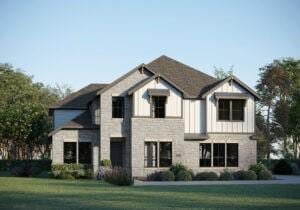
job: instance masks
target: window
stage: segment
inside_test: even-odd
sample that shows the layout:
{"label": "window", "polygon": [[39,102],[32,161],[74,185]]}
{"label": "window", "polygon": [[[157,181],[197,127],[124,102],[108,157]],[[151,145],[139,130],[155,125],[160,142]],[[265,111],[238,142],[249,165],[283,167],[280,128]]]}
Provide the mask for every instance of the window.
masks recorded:
{"label": "window", "polygon": [[230,120],[230,101],[228,100],[220,99],[219,102],[219,108],[218,113],[219,111],[218,115],[219,113],[219,120]]}
{"label": "window", "polygon": [[146,142],[145,145],[145,157],[144,159],[145,163],[145,167],[157,167],[157,142]]}
{"label": "window", "polygon": [[91,143],[89,142],[79,142],[79,163],[84,164],[91,164]]}
{"label": "window", "polygon": [[209,143],[200,143],[200,167],[211,167],[211,144]]}
{"label": "window", "polygon": [[77,162],[76,157],[76,142],[64,142],[64,163],[75,163]]}
{"label": "window", "polygon": [[242,100],[232,100],[232,120],[234,120],[243,121],[244,119],[244,101]]}
{"label": "window", "polygon": [[[159,144],[156,142],[145,142],[145,155],[144,157],[145,167],[167,167],[171,166],[172,162],[172,143],[170,142],[160,142]],[[159,152],[159,160],[158,157],[158,150]]]}
{"label": "window", "polygon": [[227,146],[227,167],[238,167],[238,144],[236,143],[228,143]]}
{"label": "window", "polygon": [[152,96],[153,104],[153,112],[154,112],[153,114],[154,118],[165,118],[165,109],[166,97],[164,96],[154,96],[153,98]]}
{"label": "window", "polygon": [[159,145],[159,166],[162,167],[167,167],[171,166],[172,162],[172,143],[170,142],[160,142]]}
{"label": "window", "polygon": [[232,100],[226,99],[219,99],[218,102],[218,120],[225,120],[229,121],[230,120],[239,121],[243,121],[244,119],[244,100],[236,99]]}
{"label": "window", "polygon": [[223,143],[215,143],[217,144],[213,144],[213,166],[216,167],[224,167],[225,165],[225,144]]}
{"label": "window", "polygon": [[122,97],[112,97],[112,118],[123,118],[124,114],[124,98]]}

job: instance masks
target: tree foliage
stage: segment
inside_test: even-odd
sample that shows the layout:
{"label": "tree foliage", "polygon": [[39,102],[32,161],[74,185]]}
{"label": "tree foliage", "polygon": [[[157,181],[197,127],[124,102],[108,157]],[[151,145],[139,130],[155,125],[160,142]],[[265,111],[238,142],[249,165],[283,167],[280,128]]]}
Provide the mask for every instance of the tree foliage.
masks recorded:
{"label": "tree foliage", "polygon": [[[285,156],[289,151],[289,139],[291,139],[294,143],[298,141],[299,135],[297,125],[299,121],[299,115],[296,114],[297,110],[297,95],[299,95],[300,85],[300,60],[296,60],[291,58],[287,58],[289,59],[275,60],[272,63],[260,68],[260,78],[256,87],[259,94],[262,98],[259,105],[259,110],[263,117],[263,128],[265,133],[266,147],[266,154],[268,161],[270,158],[270,153],[275,152],[272,148],[272,143],[277,142],[283,142],[283,147],[282,152]],[[297,157],[298,144],[295,144],[294,148],[294,158]]]}
{"label": "tree foliage", "polygon": [[48,116],[48,106],[59,100],[61,96],[56,90],[44,85],[41,83],[34,83],[31,77],[19,70],[14,69],[10,64],[0,64],[0,146],[0,155],[10,159],[32,159],[35,153],[44,156],[49,150],[48,132],[52,129],[51,120]]}
{"label": "tree foliage", "polygon": [[227,72],[222,68],[217,68],[215,65],[214,67],[214,74],[217,79],[223,79],[231,75],[233,75],[233,66],[231,66]]}

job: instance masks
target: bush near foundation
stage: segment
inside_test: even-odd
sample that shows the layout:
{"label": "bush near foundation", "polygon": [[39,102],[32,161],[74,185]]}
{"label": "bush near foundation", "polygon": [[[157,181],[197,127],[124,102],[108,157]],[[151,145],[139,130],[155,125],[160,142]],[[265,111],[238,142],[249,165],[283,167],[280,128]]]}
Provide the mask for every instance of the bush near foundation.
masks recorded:
{"label": "bush near foundation", "polygon": [[105,181],[115,185],[122,186],[127,186],[131,185],[133,181],[129,173],[125,168],[119,167],[115,167],[110,170],[109,170],[105,173],[104,178]]}
{"label": "bush near foundation", "polygon": [[255,172],[251,170],[246,171],[244,170],[239,170],[241,171],[237,171],[233,173],[234,179],[239,180],[257,180],[257,176]]}
{"label": "bush near foundation", "polygon": [[56,164],[52,166],[52,171],[51,169],[50,177],[60,179],[76,179],[87,178],[91,178],[93,177],[93,173],[92,169],[90,165],[78,164]]}
{"label": "bush near foundation", "polygon": [[192,177],[190,172],[186,170],[182,170],[178,172],[176,176],[176,181],[192,181]]}
{"label": "bush near foundation", "polygon": [[199,172],[201,173],[197,173],[195,176],[194,180],[201,181],[215,181],[219,179],[218,175],[214,172]]}
{"label": "bush near foundation", "polygon": [[219,179],[223,181],[229,181],[234,180],[233,173],[225,169],[224,171],[220,173],[220,175]]}
{"label": "bush near foundation", "polygon": [[272,178],[272,173],[270,171],[266,170],[263,170],[259,171],[259,172],[257,176],[257,179],[260,180],[271,180]]}
{"label": "bush near foundation", "polygon": [[161,182],[162,181],[175,181],[175,176],[173,172],[169,170],[162,172]]}

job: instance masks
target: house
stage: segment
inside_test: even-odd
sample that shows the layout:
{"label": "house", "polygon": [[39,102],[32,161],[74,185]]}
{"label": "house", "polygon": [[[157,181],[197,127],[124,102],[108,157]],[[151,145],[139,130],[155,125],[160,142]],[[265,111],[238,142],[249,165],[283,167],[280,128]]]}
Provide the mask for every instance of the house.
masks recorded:
{"label": "house", "polygon": [[125,167],[129,170],[133,177],[143,177],[157,170],[163,170],[167,168],[173,163],[182,163],[190,168],[195,172],[206,171],[212,171],[219,172],[226,168],[233,170],[247,169],[250,164],[256,163],[255,112],[255,102],[261,98],[250,88],[236,77],[232,76],[219,80],[166,56],[162,56],[147,64],[141,64],[118,79],[109,84],[91,84],[70,95],[50,108],[50,113],[54,119],[54,131],[50,133],[52,140],[52,156],[53,164],[60,163],[80,163],[91,164],[96,172],[101,160],[110,159],[113,165]]}

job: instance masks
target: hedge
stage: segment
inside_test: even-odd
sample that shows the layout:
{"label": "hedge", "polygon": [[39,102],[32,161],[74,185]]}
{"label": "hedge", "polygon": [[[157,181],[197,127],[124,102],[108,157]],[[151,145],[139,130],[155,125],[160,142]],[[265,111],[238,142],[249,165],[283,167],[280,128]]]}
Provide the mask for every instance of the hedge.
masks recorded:
{"label": "hedge", "polygon": [[48,159],[43,159],[41,160],[0,160],[0,171],[8,171],[17,166],[26,164],[27,165],[33,166],[38,168],[42,171],[50,171],[51,169],[51,167],[52,161]]}

